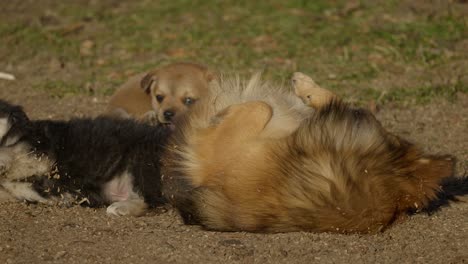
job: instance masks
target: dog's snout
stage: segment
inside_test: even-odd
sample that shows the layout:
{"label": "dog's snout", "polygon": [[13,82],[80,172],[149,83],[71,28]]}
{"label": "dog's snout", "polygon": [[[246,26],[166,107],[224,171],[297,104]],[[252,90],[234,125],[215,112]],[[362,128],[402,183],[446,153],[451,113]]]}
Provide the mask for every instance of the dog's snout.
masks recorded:
{"label": "dog's snout", "polygon": [[174,117],[175,113],[173,111],[167,110],[169,111],[164,111],[164,118],[169,121],[170,120]]}

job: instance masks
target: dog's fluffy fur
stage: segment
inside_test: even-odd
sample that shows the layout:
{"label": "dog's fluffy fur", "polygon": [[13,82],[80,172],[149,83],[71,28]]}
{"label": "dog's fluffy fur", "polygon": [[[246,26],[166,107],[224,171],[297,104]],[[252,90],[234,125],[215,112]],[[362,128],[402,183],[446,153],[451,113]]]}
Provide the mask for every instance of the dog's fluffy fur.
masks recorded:
{"label": "dog's fluffy fur", "polygon": [[[352,107],[321,89],[317,94],[324,95],[314,102],[310,94],[296,84],[295,91],[308,104],[316,107],[316,111],[304,105],[299,98],[275,86],[261,81],[258,74],[245,84],[237,79],[223,79],[209,87],[213,93],[176,124],[178,128],[169,144],[168,151],[163,160],[164,194],[179,210],[186,223],[199,224],[210,230],[263,232],[312,231],[326,231],[344,233],[373,233],[384,229],[411,210],[423,208],[428,202],[436,197],[441,179],[452,175],[454,162],[450,156],[427,155],[418,147],[386,131],[369,111]],[[299,74],[294,77],[305,77]]]}
{"label": "dog's fluffy fur", "polygon": [[155,121],[161,123],[170,123],[176,118],[190,109],[199,99],[207,94],[208,90],[208,84],[216,75],[200,64],[179,62],[166,65],[142,74],[137,75],[131,78],[119,88],[111,98],[105,115],[121,117],[131,117],[145,121]]}
{"label": "dog's fluffy fur", "polygon": [[92,206],[110,205],[107,210],[109,214],[122,215],[141,215],[147,207],[160,205],[165,202],[161,194],[159,157],[169,134],[166,128],[149,126],[130,120],[119,120],[103,117],[92,119],[74,119],[70,121],[30,121],[21,108],[0,100],[0,165],[2,172],[0,179],[0,195],[4,200],[13,198],[37,202],[62,201],[64,197],[70,202],[85,203]]}

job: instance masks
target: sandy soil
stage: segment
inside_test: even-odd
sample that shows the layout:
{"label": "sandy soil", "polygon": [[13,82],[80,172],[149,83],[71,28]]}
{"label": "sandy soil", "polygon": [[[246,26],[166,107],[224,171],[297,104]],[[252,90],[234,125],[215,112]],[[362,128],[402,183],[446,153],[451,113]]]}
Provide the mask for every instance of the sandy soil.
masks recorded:
{"label": "sandy soil", "polygon": [[[221,233],[204,231],[194,226],[184,226],[175,212],[169,208],[158,209],[142,217],[108,217],[104,208],[94,209],[78,207],[66,208],[17,203],[0,204],[0,263],[221,263],[440,263],[468,263],[468,203],[460,202],[447,204],[442,200],[443,207],[438,207],[430,214],[422,213],[412,216],[406,221],[378,235],[353,235],[317,234],[304,232],[280,234]],[[468,170],[468,97],[461,94],[455,103],[442,101],[423,106],[393,107],[387,104],[377,115],[387,128],[425,146],[431,152],[452,154],[458,157],[457,176],[465,175]],[[20,82],[1,82],[0,97],[23,105],[33,118],[68,118],[74,116],[95,115],[102,111],[108,97],[77,96],[55,99],[40,91],[32,89]],[[451,187],[451,193],[468,193],[468,185],[466,181]]]}

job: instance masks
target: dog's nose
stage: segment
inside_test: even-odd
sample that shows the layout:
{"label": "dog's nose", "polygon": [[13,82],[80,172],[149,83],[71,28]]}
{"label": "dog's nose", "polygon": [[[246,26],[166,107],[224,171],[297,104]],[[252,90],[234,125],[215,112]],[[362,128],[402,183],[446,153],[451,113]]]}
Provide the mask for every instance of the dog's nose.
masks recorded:
{"label": "dog's nose", "polygon": [[172,119],[175,114],[173,111],[164,111],[164,118],[168,121]]}

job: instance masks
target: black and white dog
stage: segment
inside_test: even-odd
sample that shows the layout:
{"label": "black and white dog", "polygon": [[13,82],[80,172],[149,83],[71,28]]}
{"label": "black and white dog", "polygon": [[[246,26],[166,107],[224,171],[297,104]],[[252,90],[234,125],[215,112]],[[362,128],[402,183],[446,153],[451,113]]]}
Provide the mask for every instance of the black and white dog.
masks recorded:
{"label": "black and white dog", "polygon": [[73,119],[69,121],[29,120],[22,108],[0,100],[0,200],[15,199],[46,203],[60,201],[83,203],[93,207],[107,205],[107,213],[115,215],[142,215],[147,207],[157,206],[165,203],[161,190],[160,157],[170,132],[168,128],[147,125],[130,120],[123,120],[101,117],[90,119]]}

